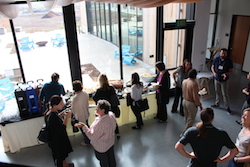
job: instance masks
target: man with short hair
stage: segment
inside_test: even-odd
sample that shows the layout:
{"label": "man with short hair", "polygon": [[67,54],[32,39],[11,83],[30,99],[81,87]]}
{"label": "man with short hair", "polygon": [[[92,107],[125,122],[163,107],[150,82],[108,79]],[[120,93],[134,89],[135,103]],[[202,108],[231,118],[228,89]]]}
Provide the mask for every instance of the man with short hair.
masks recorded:
{"label": "man with short hair", "polygon": [[219,91],[221,90],[223,98],[224,104],[227,110],[227,112],[230,116],[232,113],[232,112],[229,105],[228,98],[228,85],[229,73],[230,75],[233,71],[233,63],[231,59],[227,56],[228,52],[228,50],[224,48],[222,48],[220,52],[220,56],[214,59],[213,64],[212,62],[211,70],[213,73],[214,77],[214,81],[216,98],[215,104],[210,107],[218,107],[220,106],[220,102]]}
{"label": "man with short hair", "polygon": [[39,95],[39,99],[41,102],[43,106],[42,114],[43,113],[44,113],[46,109],[46,105],[49,101],[50,99],[53,95],[57,95],[62,96],[60,95],[65,95],[66,93],[64,89],[64,87],[61,83],[57,82],[59,81],[59,74],[57,73],[53,73],[51,76],[51,82],[45,83],[41,90],[40,94]]}
{"label": "man with short hair", "polygon": [[185,123],[185,127],[181,135],[190,127],[192,126],[195,120],[196,115],[197,111],[197,109],[198,105],[201,111],[202,109],[202,105],[200,102],[199,96],[198,93],[199,92],[198,85],[196,81],[197,72],[195,69],[191,69],[188,73],[188,78],[184,80],[182,84],[183,94],[183,107]]}

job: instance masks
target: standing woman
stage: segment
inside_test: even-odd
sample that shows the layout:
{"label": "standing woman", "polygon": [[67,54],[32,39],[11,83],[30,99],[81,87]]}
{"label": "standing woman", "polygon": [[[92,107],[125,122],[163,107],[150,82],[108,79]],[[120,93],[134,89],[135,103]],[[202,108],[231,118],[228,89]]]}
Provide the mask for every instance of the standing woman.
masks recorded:
{"label": "standing woman", "polygon": [[[120,110],[118,105],[114,106],[113,104],[112,106],[111,97],[112,95],[116,95],[114,87],[109,85],[108,79],[106,75],[105,74],[101,74],[99,77],[99,82],[100,86],[99,90],[98,88],[93,98],[96,103],[100,100],[107,100],[111,105],[111,111],[115,114],[116,118],[119,118],[120,114]],[[120,135],[118,125],[116,127],[115,133],[118,139],[120,138]]]}
{"label": "standing woman", "polygon": [[182,94],[182,84],[183,80],[188,78],[188,72],[191,68],[192,70],[192,64],[190,60],[189,59],[185,59],[183,62],[183,65],[177,68],[177,70],[173,72],[172,76],[174,80],[175,92],[175,97],[174,102],[172,106],[172,113],[176,113],[178,106],[180,97],[181,98],[180,105],[180,115],[184,115],[182,103],[183,99]]}
{"label": "standing woman", "polygon": [[[50,99],[49,103],[47,103],[47,110],[45,114],[46,125],[48,129],[50,137],[50,142],[49,140],[48,144],[52,151],[54,161],[57,166],[58,167],[74,167],[73,163],[68,164],[66,161],[66,157],[67,158],[69,153],[73,151],[66,131],[66,127],[68,120],[68,119],[71,115],[71,112],[65,113],[67,112],[62,112],[58,115],[58,111],[62,110],[64,106],[64,103],[61,97],[57,95],[53,95]],[[64,119],[61,118],[64,117]]]}
{"label": "standing woman", "polygon": [[239,151],[239,153],[228,163],[228,167],[248,167],[250,162],[250,108],[246,108],[243,113],[242,117],[241,118],[241,123],[243,126],[243,127],[239,133],[237,138],[236,141],[236,145]]}
{"label": "standing woman", "polygon": [[165,69],[165,65],[163,62],[159,61],[160,62],[157,62],[155,66],[158,73],[154,80],[151,82],[157,82],[157,85],[154,86],[156,89],[157,109],[157,114],[155,118],[158,119],[159,119],[159,123],[162,123],[166,121],[167,119],[167,109],[166,105],[169,103],[169,99],[170,81],[170,75],[168,71],[168,70]]}
{"label": "standing woman", "polygon": [[131,108],[133,112],[136,117],[137,123],[136,121],[137,125],[132,127],[132,129],[141,129],[141,127],[143,124],[141,113],[138,109],[138,105],[137,107],[136,102],[137,101],[142,99],[142,95],[143,85],[141,81],[140,83],[140,78],[138,74],[139,73],[133,73],[131,79],[131,85],[132,83],[131,90],[131,97],[132,101]]}

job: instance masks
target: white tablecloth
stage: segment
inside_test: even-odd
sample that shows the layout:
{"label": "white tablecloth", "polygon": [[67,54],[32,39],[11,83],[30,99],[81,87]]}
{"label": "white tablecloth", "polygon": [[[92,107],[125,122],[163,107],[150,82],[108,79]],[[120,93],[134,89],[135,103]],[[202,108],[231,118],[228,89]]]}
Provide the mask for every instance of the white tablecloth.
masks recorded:
{"label": "white tablecloth", "polygon": [[20,151],[21,148],[28,147],[40,144],[37,140],[37,137],[39,132],[41,128],[44,123],[44,117],[42,116],[40,117],[34,118],[18,122],[6,124],[5,126],[0,125],[1,130],[2,138],[3,143],[5,152],[9,151],[12,153],[19,151]]}

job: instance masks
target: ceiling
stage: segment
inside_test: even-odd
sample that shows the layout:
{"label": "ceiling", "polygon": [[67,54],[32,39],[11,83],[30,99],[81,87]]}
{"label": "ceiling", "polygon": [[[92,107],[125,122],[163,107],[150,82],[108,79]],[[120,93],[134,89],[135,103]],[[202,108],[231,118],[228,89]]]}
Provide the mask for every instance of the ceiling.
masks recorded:
{"label": "ceiling", "polygon": [[43,3],[45,7],[49,10],[50,10],[56,5],[62,6],[66,6],[73,3],[84,1],[89,1],[102,2],[109,3],[122,4],[126,4],[129,6],[131,6],[143,8],[157,7],[162,6],[168,3],[192,3],[197,2],[202,0],[18,0],[20,1],[14,0],[0,0],[0,13],[1,13],[6,17],[7,17],[11,19],[16,18],[19,12],[19,6],[22,5],[28,5],[29,8],[31,13],[33,12],[32,8],[32,4],[37,3]]}

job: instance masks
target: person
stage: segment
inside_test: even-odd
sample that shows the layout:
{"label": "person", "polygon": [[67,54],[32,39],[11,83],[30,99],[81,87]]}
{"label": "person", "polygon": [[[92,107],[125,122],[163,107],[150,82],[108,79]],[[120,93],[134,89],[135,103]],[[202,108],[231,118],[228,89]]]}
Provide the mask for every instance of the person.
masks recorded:
{"label": "person", "polygon": [[[62,112],[58,115],[58,111],[63,109],[64,105],[64,103],[61,97],[57,95],[53,95],[47,104],[47,109],[44,114],[45,115],[46,125],[49,132],[49,140],[48,144],[52,151],[53,158],[57,167],[72,167],[75,165],[72,163],[67,164],[66,159],[67,158],[69,153],[73,151],[72,147],[67,134],[66,127],[68,120],[71,115],[71,112]],[[61,118],[64,117],[64,119]]]}
{"label": "person", "polygon": [[[71,108],[72,113],[73,113],[77,123],[78,121],[85,123],[88,127],[89,109],[89,95],[84,91],[83,90],[83,86],[81,81],[77,80],[74,80],[76,81],[73,81],[73,88],[75,95],[72,101]],[[80,127],[80,129],[84,137],[84,142],[79,143],[83,146],[90,144],[90,140],[89,139],[86,135]]]}
{"label": "person", "polygon": [[136,117],[136,126],[133,126],[132,129],[141,129],[141,127],[143,124],[142,116],[140,111],[138,109],[138,105],[136,103],[137,101],[142,99],[142,95],[143,85],[141,81],[140,83],[140,78],[138,74],[139,73],[133,73],[131,77],[131,81],[132,85],[131,88],[131,97],[132,101],[131,108],[133,112]]}
{"label": "person", "polygon": [[[165,69],[165,65],[163,62],[159,61],[157,61],[155,66],[158,73],[154,80],[151,82],[155,82],[158,84],[154,86],[156,89],[157,108],[157,114],[155,118],[155,119],[159,119],[159,123],[162,123],[166,121],[167,119],[167,109],[166,105],[169,103],[169,99],[170,81],[170,75],[167,69]],[[149,85],[151,84],[150,82]]]}
{"label": "person", "polygon": [[243,113],[242,117],[241,118],[241,123],[243,126],[243,127],[239,133],[238,136],[236,140],[236,145],[239,151],[239,152],[233,159],[229,161],[228,166],[229,167],[242,167],[245,165],[249,164],[250,160],[250,123],[250,108],[246,108]]}
{"label": "person", "polygon": [[[242,106],[242,114],[246,108],[250,107],[250,82],[249,82],[247,87],[243,89],[242,90],[242,94],[243,92],[246,96],[246,99]],[[247,75],[247,79],[250,80],[250,71]],[[241,121],[236,120],[237,123],[240,124],[241,124]]]}
{"label": "person", "polygon": [[95,151],[96,158],[100,161],[100,166],[103,167],[114,167],[116,166],[116,162],[114,152],[114,146],[115,140],[114,133],[116,126],[116,120],[115,116],[113,112],[109,112],[110,110],[110,103],[106,100],[100,100],[97,102],[96,115],[97,117],[90,127],[90,128],[85,124],[81,122],[80,122],[74,126],[78,127],[81,127],[88,137],[89,137],[91,145],[92,145]]}
{"label": "person", "polygon": [[183,96],[183,108],[184,112],[185,126],[183,131],[181,135],[190,127],[192,126],[195,120],[196,115],[197,111],[197,107],[199,107],[201,111],[202,109],[202,105],[199,98],[198,91],[199,91],[197,82],[196,81],[197,72],[195,69],[191,69],[188,73],[188,79],[185,79],[182,84]]}
{"label": "person", "polygon": [[[214,111],[210,108],[206,108],[200,112],[200,116],[201,122],[195,127],[190,127],[179,140],[176,144],[175,148],[179,153],[185,157],[190,158],[189,162],[188,167],[216,167],[218,162],[224,162],[228,161],[234,157],[238,152],[237,148],[228,135],[224,130],[216,128],[212,124],[214,117]],[[227,154],[220,158],[219,156],[223,146],[226,146],[229,150]],[[191,145],[193,152],[189,152],[184,148],[187,143]]]}
{"label": "person", "polygon": [[[111,105],[111,110],[115,115],[115,116],[119,118],[120,114],[120,110],[118,104],[112,105],[111,100],[111,96],[116,96],[115,90],[114,87],[109,85],[109,82],[107,76],[105,74],[101,74],[99,77],[99,79],[100,89],[99,87],[93,97],[93,99],[96,103],[101,99],[107,100]],[[117,124],[115,132],[117,139],[119,139],[121,135],[120,136],[119,129],[118,125]]]}
{"label": "person", "polygon": [[39,95],[39,99],[42,105],[43,105],[43,109],[42,112],[43,114],[46,109],[46,105],[50,99],[53,95],[65,95],[66,93],[64,89],[64,87],[61,83],[57,82],[59,81],[59,74],[57,73],[53,73],[51,76],[51,82],[45,83],[42,88]]}
{"label": "person", "polygon": [[210,107],[219,107],[220,105],[220,99],[219,94],[220,88],[222,93],[224,104],[227,110],[228,115],[232,115],[232,112],[229,105],[228,100],[228,85],[229,73],[230,75],[233,71],[233,63],[231,59],[227,56],[228,52],[228,50],[224,48],[222,48],[220,52],[220,56],[214,59],[213,64],[212,62],[211,70],[214,76],[214,80],[216,99],[215,104]]}
{"label": "person", "polygon": [[182,90],[182,84],[183,80],[188,78],[188,72],[191,68],[192,70],[192,64],[190,60],[189,59],[185,59],[183,62],[183,65],[179,67],[173,72],[172,76],[174,80],[175,91],[175,95],[174,102],[172,106],[172,113],[176,113],[177,111],[179,100],[181,97],[180,106],[180,111],[179,109],[180,115],[184,116],[183,108],[182,101],[183,103]]}

